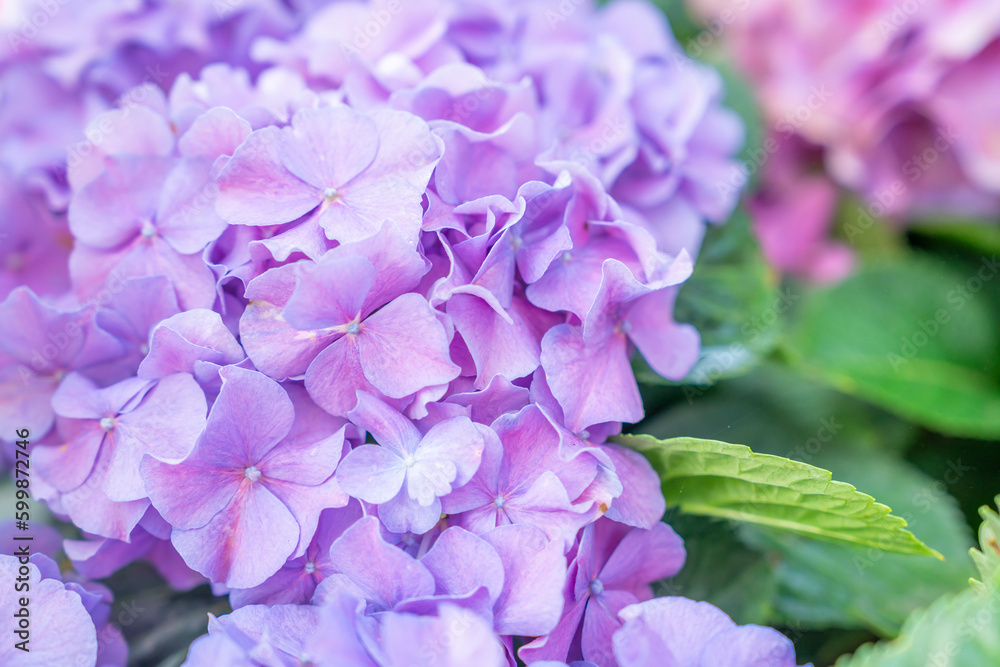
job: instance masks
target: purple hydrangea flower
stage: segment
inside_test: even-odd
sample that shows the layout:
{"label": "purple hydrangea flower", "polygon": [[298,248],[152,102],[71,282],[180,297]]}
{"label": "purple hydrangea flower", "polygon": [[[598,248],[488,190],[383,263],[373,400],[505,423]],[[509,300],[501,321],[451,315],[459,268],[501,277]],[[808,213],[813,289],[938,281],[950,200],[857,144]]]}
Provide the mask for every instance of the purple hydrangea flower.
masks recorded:
{"label": "purple hydrangea flower", "polygon": [[310,212],[329,239],[344,242],[361,240],[377,232],[386,220],[391,220],[411,244],[416,242],[422,214],[421,197],[440,152],[438,142],[419,118],[400,112],[385,110],[366,115],[345,106],[300,110],[285,129],[267,128],[255,131],[233,156],[219,176],[221,186],[217,209],[226,221],[236,224],[272,225],[290,222]]}
{"label": "purple hydrangea flower", "polygon": [[666,664],[682,667],[740,667],[747,665],[766,667],[796,667],[795,652],[791,641],[775,630],[755,625],[738,626],[722,611],[705,602],[696,602],[682,597],[665,597],[628,606],[618,612],[624,624],[615,634],[613,641],[615,658],[619,667],[651,667]]}
{"label": "purple hydrangea flower", "polygon": [[349,414],[353,422],[373,435],[379,445],[360,445],[346,455],[336,475],[340,486],[347,494],[378,506],[380,520],[393,532],[411,531],[422,533],[431,529],[440,517],[442,508],[440,497],[467,483],[478,468],[483,454],[485,429],[479,428],[466,417],[456,417],[439,422],[422,434],[413,423],[381,401],[367,393],[359,392],[357,407]]}
{"label": "purple hydrangea flower", "polygon": [[[676,574],[684,563],[685,555],[682,540],[667,524],[659,523],[649,530],[630,528],[603,518],[584,529],[575,558],[570,567],[565,589],[565,605],[559,625],[546,636],[539,638],[522,648],[519,654],[525,660],[579,658],[616,667],[612,650],[612,636],[621,626],[617,613],[628,606],[652,598],[651,583]],[[582,622],[583,631],[578,634]]]}
{"label": "purple hydrangea flower", "polygon": [[[0,90],[24,90],[18,101],[0,93],[0,173],[0,198],[18,217],[0,275],[0,315],[19,324],[0,344],[0,424],[31,427],[39,474],[32,484],[55,512],[86,532],[63,547],[80,572],[103,578],[136,559],[150,562],[179,590],[207,581],[237,607],[192,646],[187,664],[505,665],[514,663],[515,635],[535,640],[521,651],[527,659],[608,661],[619,608],[649,598],[648,582],[676,571],[684,557],[679,539],[660,520],[664,505],[655,474],[641,456],[605,441],[643,413],[628,362],[637,349],[664,376],[681,378],[697,355],[698,335],[670,317],[677,286],[688,277],[706,222],[724,220],[737,194],[713,188],[741,137],[733,115],[719,106],[720,79],[707,67],[676,68],[679,53],[660,14],[636,2],[576,6],[567,14],[556,0],[499,5],[491,0],[335,3],[318,0],[159,3],[136,0],[67,6],[31,44],[0,45]],[[16,263],[41,254],[51,258],[51,278]],[[39,242],[23,239],[37,223]]]}
{"label": "purple hydrangea flower", "polygon": [[40,476],[60,494],[60,503],[75,524],[90,533],[125,541],[150,504],[139,469],[143,456],[148,455],[158,460],[177,463],[188,455],[204,425],[207,408],[204,394],[192,377],[184,373],[173,374],[154,382],[132,377],[101,390],[83,375],[73,373],[64,379],[51,402],[58,416],[63,445],[37,445],[32,454]]}
{"label": "purple hydrangea flower", "polygon": [[[173,527],[171,540],[188,565],[212,579],[234,588],[248,588],[259,585],[278,570],[292,554],[302,554],[310,544],[322,509],[345,506],[347,499],[332,476],[341,456],[344,442],[343,428],[327,431],[307,422],[315,418],[310,411],[298,411],[286,392],[277,383],[256,372],[229,366],[221,371],[224,383],[196,446],[183,462],[172,465],[147,456],[141,464],[142,476],[153,505]],[[265,532],[271,537],[263,544],[257,537]]]}
{"label": "purple hydrangea flower", "polygon": [[515,415],[502,416],[490,426],[497,433],[498,439],[488,438],[485,442],[482,464],[469,483],[446,495],[441,506],[451,516],[449,521],[480,535],[500,525],[522,524],[542,529],[550,539],[564,541],[567,547],[572,544],[580,528],[594,519],[593,502],[574,505],[560,476],[570,477],[570,489],[582,490],[592,482],[597,473],[597,464],[589,454],[580,454],[576,461],[559,461],[559,434],[536,406],[528,406]]}

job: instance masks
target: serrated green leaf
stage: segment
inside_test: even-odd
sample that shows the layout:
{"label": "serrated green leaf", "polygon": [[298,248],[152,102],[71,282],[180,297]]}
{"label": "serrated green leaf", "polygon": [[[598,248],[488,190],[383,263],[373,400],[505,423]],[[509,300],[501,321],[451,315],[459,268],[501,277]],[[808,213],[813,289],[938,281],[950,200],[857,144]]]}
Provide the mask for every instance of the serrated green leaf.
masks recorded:
{"label": "serrated green leaf", "polygon": [[868,267],[833,288],[814,293],[804,301],[787,341],[786,353],[796,364],[842,391],[859,396],[926,427],[946,434],[979,438],[1000,438],[1000,372],[995,339],[998,323],[987,291],[1000,289],[996,262],[988,258],[969,272],[959,272],[934,260],[913,258]]}
{"label": "serrated green leaf", "polygon": [[786,456],[832,471],[834,478],[851,484],[893,508],[894,513],[904,518],[917,538],[943,554],[947,561],[884,553],[870,547],[835,544],[744,526],[738,534],[764,554],[773,567],[768,576],[777,583],[777,594],[769,599],[775,613],[770,619],[752,621],[766,625],[801,624],[810,628],[866,628],[884,636],[894,636],[912,610],[925,607],[943,594],[964,590],[974,569],[966,555],[973,537],[958,506],[937,481],[898,458],[898,452],[911,445],[919,430],[876,407],[806,379],[781,366],[766,364],[748,376],[725,382],[691,404],[676,406],[641,426],[642,431],[659,437],[679,433],[711,439],[722,437],[749,445],[754,451]]}
{"label": "serrated green leaf", "polygon": [[834,667],[983,667],[1000,665],[1000,591],[994,590],[990,596],[968,589],[963,594],[942,597],[928,608],[916,612],[907,620],[899,637],[895,640],[862,646],[853,655],[840,658]]}
{"label": "serrated green leaf", "polygon": [[754,453],[748,447],[716,441],[685,438],[658,440],[650,436],[621,436],[618,441],[644,454],[660,475],[667,505],[680,507],[685,512],[747,522],[826,540],[875,547],[887,552],[942,557],[905,530],[906,521],[891,514],[891,510],[848,484],[834,481],[828,471],[782,457]]}
{"label": "serrated green leaf", "polygon": [[871,452],[861,457],[852,452],[823,455],[819,460],[839,477],[870,491],[893,507],[894,511],[907,520],[910,530],[922,541],[945,555],[944,562],[889,553],[874,547],[858,547],[806,540],[793,535],[759,531],[755,540],[746,529],[742,535],[772,555],[777,563],[774,572],[779,592],[775,602],[781,620],[788,619],[808,623],[810,627],[865,627],[882,636],[895,636],[912,610],[926,606],[942,595],[964,590],[971,571],[971,564],[965,556],[970,539],[969,531],[955,502],[949,496],[936,493],[935,481],[906,463],[887,455]]}
{"label": "serrated green leaf", "polygon": [[[990,590],[1000,589],[1000,515],[988,506],[984,506],[979,509],[983,520],[979,531],[980,549],[971,548],[970,553],[980,573],[980,580],[974,580],[970,582],[976,590],[984,593]],[[995,504],[1000,508],[1000,494],[995,499]]]}

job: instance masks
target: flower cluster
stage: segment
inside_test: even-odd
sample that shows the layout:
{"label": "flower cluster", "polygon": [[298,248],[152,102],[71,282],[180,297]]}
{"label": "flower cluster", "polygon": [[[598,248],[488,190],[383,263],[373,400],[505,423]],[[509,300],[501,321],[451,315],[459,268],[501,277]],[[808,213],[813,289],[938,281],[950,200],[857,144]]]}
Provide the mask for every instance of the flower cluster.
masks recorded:
{"label": "flower cluster", "polygon": [[[1000,211],[1000,143],[992,120],[1000,108],[995,91],[1000,83],[1000,10],[989,0],[855,1],[833,5],[819,1],[770,0],[742,5],[737,11],[721,0],[692,0],[691,6],[713,26],[722,26],[722,43],[752,83],[772,131],[763,167],[762,192],[754,203],[761,239],[768,256],[778,267],[821,280],[839,277],[850,268],[851,254],[827,238],[834,214],[836,187],[844,187],[858,194],[865,203],[844,231],[852,242],[878,218],[927,217],[939,215],[995,218]],[[818,163],[822,165],[820,173],[810,173]]]}
{"label": "flower cluster", "polygon": [[[242,3],[226,12],[202,3],[142,3],[81,11],[96,29],[84,39],[55,31],[8,65],[41,74],[37,88],[60,87],[66,112],[87,122],[63,169],[22,170],[9,189],[57,220],[64,214],[72,248],[56,281],[40,265],[18,266],[0,316],[18,326],[0,342],[0,383],[13,400],[0,414],[4,433],[15,423],[35,433],[35,493],[86,534],[64,546],[80,573],[103,578],[134,559],[147,559],[179,590],[208,581],[236,607],[193,646],[188,664],[277,664],[290,659],[393,666],[419,652],[427,665],[505,664],[516,653],[534,663],[583,659],[605,666],[654,664],[666,644],[680,665],[737,664],[762,650],[772,665],[795,665],[789,642],[772,631],[737,631],[722,613],[681,602],[653,605],[650,583],[677,573],[684,561],[683,541],[665,524],[658,477],[642,456],[607,440],[644,413],[629,361],[636,350],[664,377],[681,379],[699,355],[698,333],[670,316],[677,288],[689,275],[706,223],[726,219],[735,197],[714,187],[742,138],[738,121],[719,105],[720,78],[707,67],[673,68],[677,47],[654,8],[626,0],[598,10],[584,3],[387,2]],[[169,63],[169,78],[122,91],[117,107],[87,115],[83,101],[128,79],[148,56]],[[670,639],[680,617],[689,618],[698,641]],[[708,645],[722,632],[739,633],[724,658]],[[32,230],[37,221],[27,215],[13,224]],[[162,43],[164,24],[177,31]]]}

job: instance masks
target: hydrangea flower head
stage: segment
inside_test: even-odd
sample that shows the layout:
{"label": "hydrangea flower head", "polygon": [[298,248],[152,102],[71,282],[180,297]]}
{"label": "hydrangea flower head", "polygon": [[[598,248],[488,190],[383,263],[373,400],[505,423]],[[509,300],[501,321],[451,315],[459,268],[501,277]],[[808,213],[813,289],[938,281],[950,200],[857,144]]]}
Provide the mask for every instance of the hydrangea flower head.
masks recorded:
{"label": "hydrangea flower head", "polygon": [[[679,53],[664,20],[650,6],[626,0],[604,6],[485,0],[334,2],[310,0],[213,3],[134,1],[69,5],[35,43],[0,55],[0,90],[25,88],[24,101],[0,96],[0,130],[19,139],[0,148],[0,203],[17,212],[18,259],[68,239],[51,280],[3,259],[0,316],[21,324],[0,342],[0,397],[27,397],[0,403],[0,425],[32,429],[38,485],[53,512],[86,532],[63,546],[77,570],[103,577],[136,560],[148,560],[178,590],[208,582],[236,611],[209,621],[208,634],[193,644],[185,664],[495,666],[515,663],[515,637],[525,637],[522,659],[614,664],[613,635],[624,630],[618,612],[651,597],[650,582],[675,573],[685,558],[681,541],[665,523],[656,474],[642,457],[607,441],[644,414],[629,361],[638,352],[664,377],[682,379],[699,355],[698,334],[671,317],[677,289],[691,274],[706,225],[725,220],[737,196],[713,188],[743,137],[733,114],[721,106],[722,80],[708,67],[676,68]],[[93,625],[66,586],[44,581],[59,617],[90,662]],[[53,108],[70,132],[43,131],[31,109]],[[47,223],[43,247],[22,243],[23,228]]]}

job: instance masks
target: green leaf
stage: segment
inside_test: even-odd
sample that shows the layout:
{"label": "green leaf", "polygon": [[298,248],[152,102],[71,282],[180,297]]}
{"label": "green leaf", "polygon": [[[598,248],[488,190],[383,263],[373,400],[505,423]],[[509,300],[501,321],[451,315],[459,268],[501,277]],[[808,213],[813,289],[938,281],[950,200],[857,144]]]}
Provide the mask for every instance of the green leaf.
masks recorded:
{"label": "green leaf", "polygon": [[889,553],[875,547],[859,547],[808,540],[792,535],[749,529],[742,533],[751,543],[767,552],[776,563],[773,575],[779,584],[775,602],[779,621],[790,620],[805,622],[811,627],[865,627],[883,636],[895,636],[908,615],[914,610],[926,606],[942,595],[963,590],[972,571],[966,552],[972,536],[955,502],[935,486],[935,481],[905,462],[883,453],[870,452],[862,456],[843,449],[836,452],[825,452],[817,457],[819,463],[831,469],[837,476],[873,493],[907,521],[909,529],[926,544],[940,551],[947,558],[944,562]]}
{"label": "green leaf", "polygon": [[[778,585],[769,602],[774,614],[759,624],[833,628],[867,628],[885,636],[894,636],[910,613],[928,605],[943,594],[964,590],[974,569],[966,555],[973,536],[949,491],[954,486],[926,475],[899,458],[899,452],[911,447],[920,430],[875,406],[794,373],[791,369],[769,362],[749,375],[719,384],[688,405],[677,405],[640,426],[643,432],[661,437],[680,433],[710,439],[724,439],[744,443],[759,452],[785,456],[832,471],[834,478],[851,484],[892,507],[919,539],[945,556],[945,561],[885,553],[868,547],[835,544],[743,526],[738,535],[756,547],[754,564],[764,558],[773,565],[768,577]],[[964,489],[973,480],[965,465],[960,483]],[[945,460],[937,461],[927,469],[948,471]]]}
{"label": "green leaf", "polygon": [[[982,506],[979,513],[983,518],[979,533],[980,549],[971,548],[970,553],[980,573],[980,580],[974,580],[970,582],[976,590],[984,593],[990,590],[1000,590],[1000,515],[988,506]],[[996,496],[995,502],[1000,508],[1000,496]]]}
{"label": "green leaf", "polygon": [[946,222],[934,222],[920,223],[911,227],[910,231],[917,234],[931,238],[947,241],[964,246],[975,251],[993,254],[1000,254],[1000,227],[994,224],[970,221],[948,221]]}
{"label": "green leaf", "polygon": [[963,594],[942,597],[928,608],[914,613],[906,622],[899,638],[892,641],[864,645],[851,656],[840,657],[835,667],[928,667],[932,666],[981,667],[1000,664],[1000,624],[996,615],[1000,606],[1000,594],[986,595],[967,589]]}
{"label": "green leaf", "polygon": [[904,528],[906,521],[889,513],[890,509],[847,484],[832,481],[830,472],[785,458],[752,452],[749,448],[717,441],[682,438],[659,440],[649,436],[621,436],[620,442],[643,453],[661,476],[663,490],[668,506],[677,506],[685,512],[747,522],[827,540],[876,547],[888,552],[941,556],[918,540]]}
{"label": "green leaf", "polygon": [[833,288],[813,293],[803,303],[786,345],[789,358],[806,370],[844,392],[857,395],[917,423],[946,434],[979,438],[1000,438],[1000,364],[994,344],[999,323],[985,291],[1000,289],[999,266],[986,258],[976,270],[964,274],[938,262],[915,258],[866,268]]}

